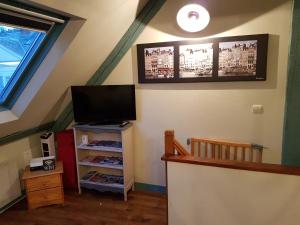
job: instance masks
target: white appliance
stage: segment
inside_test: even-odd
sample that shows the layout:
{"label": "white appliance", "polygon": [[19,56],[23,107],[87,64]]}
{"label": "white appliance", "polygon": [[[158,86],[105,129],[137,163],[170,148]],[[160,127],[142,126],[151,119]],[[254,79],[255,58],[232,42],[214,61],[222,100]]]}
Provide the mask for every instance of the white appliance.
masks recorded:
{"label": "white appliance", "polygon": [[46,157],[34,158],[30,160],[30,169],[31,171],[38,170],[43,170],[44,168],[43,161],[51,159],[53,159],[54,161],[55,157],[53,156],[48,156],[50,157]]}
{"label": "white appliance", "polygon": [[49,132],[45,133],[40,136],[41,140],[41,145],[42,153],[43,157],[55,156],[55,150],[54,137],[54,133],[52,132]]}

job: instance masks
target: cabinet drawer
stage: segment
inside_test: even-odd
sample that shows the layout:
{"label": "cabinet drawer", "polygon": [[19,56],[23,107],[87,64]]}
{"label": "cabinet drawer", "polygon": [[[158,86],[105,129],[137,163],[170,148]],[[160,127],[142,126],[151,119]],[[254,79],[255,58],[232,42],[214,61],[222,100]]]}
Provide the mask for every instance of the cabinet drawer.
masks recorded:
{"label": "cabinet drawer", "polygon": [[50,205],[55,204],[63,204],[64,202],[63,191],[62,187],[58,187],[56,188],[52,188],[44,190],[29,192],[27,192],[27,199],[29,206],[29,208],[36,208],[42,206]]}
{"label": "cabinet drawer", "polygon": [[60,174],[52,174],[54,175],[50,175],[33,178],[27,179],[25,183],[26,183],[26,187],[27,191],[28,192],[45,189],[51,188],[58,187],[62,186]]}

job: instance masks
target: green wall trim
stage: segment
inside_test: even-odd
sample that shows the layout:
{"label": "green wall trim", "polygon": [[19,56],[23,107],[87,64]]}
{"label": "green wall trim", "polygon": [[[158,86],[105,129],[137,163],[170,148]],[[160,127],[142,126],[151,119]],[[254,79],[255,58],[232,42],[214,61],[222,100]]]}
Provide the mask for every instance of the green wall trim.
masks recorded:
{"label": "green wall trim", "polygon": [[0,138],[0,145],[7,144],[7,143],[15,141],[31,135],[37,133],[48,130],[51,130],[54,124],[54,122],[48,122],[50,123],[43,124],[39,126],[25,130],[16,132],[16,133],[11,134]]}
{"label": "green wall trim", "polygon": [[300,0],[294,0],[293,4],[293,8],[292,29],[291,38],[288,67],[288,73],[286,94],[285,113],[284,130],[283,139],[282,162],[283,165],[300,166],[300,101]]}
{"label": "green wall trim", "polygon": [[149,184],[144,183],[140,183],[136,182],[135,185],[135,189],[137,190],[141,190],[151,192],[166,193],[166,187],[164,186]]}
{"label": "green wall trim", "polygon": [[[131,47],[138,37],[142,32],[148,23],[160,9],[166,0],[150,0],[144,7],[126,32],[102,64],[90,79],[88,80],[87,85],[101,85],[113,70],[116,67],[123,57]],[[66,129],[68,125],[72,122],[73,118],[73,110],[72,105],[70,102],[67,106],[58,117],[53,127],[53,131],[58,131]]]}

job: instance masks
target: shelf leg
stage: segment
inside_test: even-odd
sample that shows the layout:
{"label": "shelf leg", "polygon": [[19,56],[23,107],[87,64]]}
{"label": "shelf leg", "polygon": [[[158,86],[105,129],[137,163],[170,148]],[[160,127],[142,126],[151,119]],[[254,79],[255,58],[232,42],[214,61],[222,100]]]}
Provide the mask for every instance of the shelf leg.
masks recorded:
{"label": "shelf leg", "polygon": [[124,201],[127,202],[127,191],[125,189],[124,194]]}
{"label": "shelf leg", "polygon": [[135,191],[135,185],[133,184],[131,188],[132,191]]}

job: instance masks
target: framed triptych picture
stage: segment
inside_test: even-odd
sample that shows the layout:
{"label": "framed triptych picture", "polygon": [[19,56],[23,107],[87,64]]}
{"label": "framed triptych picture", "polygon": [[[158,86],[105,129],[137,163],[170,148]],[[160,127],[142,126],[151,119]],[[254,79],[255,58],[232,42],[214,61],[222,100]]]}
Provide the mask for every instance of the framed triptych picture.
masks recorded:
{"label": "framed triptych picture", "polygon": [[138,61],[138,67],[139,83],[171,83],[194,82],[210,82],[233,81],[266,81],[266,76],[268,41],[268,34],[260,34],[256,35],[252,35],[228,37],[223,37],[194,41],[185,41],[169,42],[142,44],[137,45]]}

